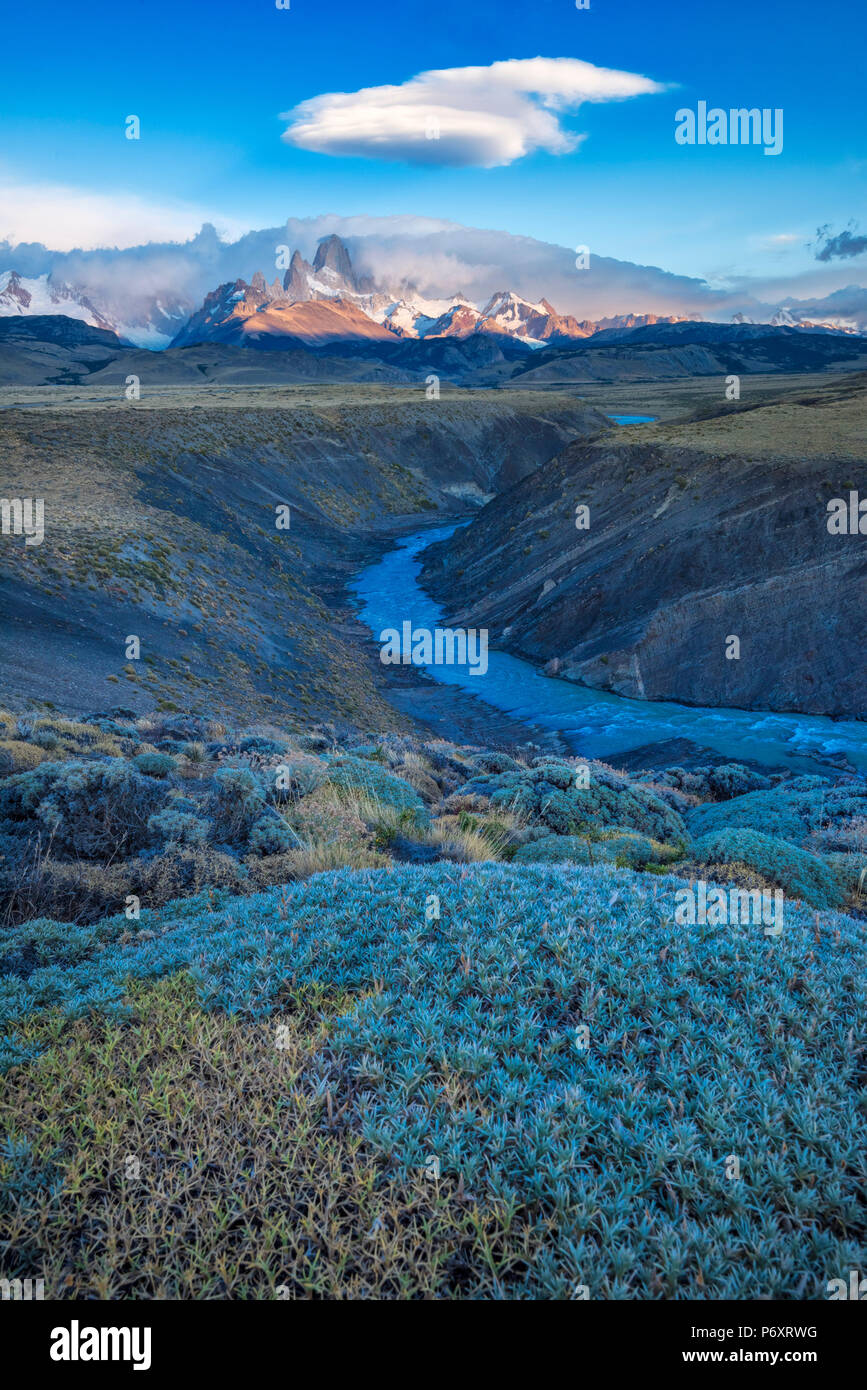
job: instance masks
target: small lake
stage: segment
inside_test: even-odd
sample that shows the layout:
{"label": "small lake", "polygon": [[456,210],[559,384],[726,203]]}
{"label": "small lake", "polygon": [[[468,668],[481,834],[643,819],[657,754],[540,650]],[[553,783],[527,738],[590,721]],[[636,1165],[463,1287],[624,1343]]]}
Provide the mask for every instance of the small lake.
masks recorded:
{"label": "small lake", "polygon": [[[439,682],[459,686],[512,717],[555,730],[575,752],[591,758],[608,759],[643,745],[683,737],[737,760],[748,759],[801,772],[828,771],[827,757],[844,754],[862,775],[867,775],[867,725],[856,721],[835,721],[817,716],[685,706],[676,703],[633,700],[542,675],[532,664],[505,652],[489,650],[486,674],[472,675],[468,667],[429,665],[424,668]],[[455,525],[422,530],[402,539],[387,555],[361,572],[350,586],[359,601],[361,615],[379,648],[381,632],[388,627],[400,630],[405,621],[430,630],[443,625],[443,611],[419,584],[420,554],[427,546],[454,533]]]}

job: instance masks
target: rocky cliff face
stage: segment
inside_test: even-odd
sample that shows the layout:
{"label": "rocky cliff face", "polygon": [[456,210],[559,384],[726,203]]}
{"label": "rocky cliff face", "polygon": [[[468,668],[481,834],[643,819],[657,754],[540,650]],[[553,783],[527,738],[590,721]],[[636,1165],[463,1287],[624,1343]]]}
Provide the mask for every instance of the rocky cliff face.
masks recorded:
{"label": "rocky cliff face", "polygon": [[[490,642],[544,665],[551,674],[630,697],[698,704],[863,717],[867,714],[867,664],[864,653],[863,599],[867,565],[864,536],[829,534],[827,502],[856,488],[867,499],[867,467],[849,443],[835,448],[834,425],[866,404],[863,380],[831,400],[800,404],[787,439],[781,424],[773,453],[776,411],[754,410],[720,422],[716,447],[707,421],[698,429],[666,430],[667,439],[642,444],[638,430],[571,447],[485,507],[469,527],[429,552],[422,580],[444,602],[454,623],[490,628]],[[810,444],[809,419],[822,415],[824,450]],[[725,447],[728,430],[747,433],[737,452]]]}

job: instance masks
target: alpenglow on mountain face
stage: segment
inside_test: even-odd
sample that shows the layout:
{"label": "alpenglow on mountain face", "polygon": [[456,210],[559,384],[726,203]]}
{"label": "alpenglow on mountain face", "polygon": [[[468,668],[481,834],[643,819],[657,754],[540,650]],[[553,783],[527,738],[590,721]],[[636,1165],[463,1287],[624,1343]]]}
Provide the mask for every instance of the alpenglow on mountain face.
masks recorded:
{"label": "alpenglow on mountain face", "polygon": [[466,337],[475,333],[505,334],[534,348],[559,339],[582,339],[604,328],[677,320],[676,316],[660,320],[655,315],[625,316],[595,322],[558,314],[546,299],[534,304],[511,291],[497,292],[479,307],[460,294],[444,300],[428,300],[410,285],[391,289],[355,272],[348,249],[336,234],[321,240],[311,266],[296,249],[284,274],[269,283],[259,270],[249,283],[241,279],[222,285],[207,295],[202,305],[175,338],[172,346],[185,346],[204,341],[269,345],[282,336],[310,343],[332,342],[344,338],[368,339]]}

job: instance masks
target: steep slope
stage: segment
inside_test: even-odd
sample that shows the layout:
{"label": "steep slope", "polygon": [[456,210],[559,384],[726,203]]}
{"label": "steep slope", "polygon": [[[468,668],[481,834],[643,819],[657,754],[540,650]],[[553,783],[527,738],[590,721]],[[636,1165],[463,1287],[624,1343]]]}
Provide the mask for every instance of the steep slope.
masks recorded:
{"label": "steep slope", "polygon": [[[45,540],[29,547],[21,537],[5,536],[0,549],[0,605],[4,614],[4,641],[0,659],[0,694],[7,704],[42,698],[69,709],[124,703],[140,709],[159,701],[258,717],[278,711],[396,721],[377,691],[377,677],[360,645],[360,632],[341,596],[346,579],[396,528],[463,513],[533,469],[579,434],[599,430],[602,417],[575,401],[454,393],[429,402],[420,390],[353,388],[299,388],[235,397],[233,405],[210,406],[208,389],[169,392],[137,403],[82,404],[0,413],[5,496],[44,499]],[[141,640],[140,660],[127,658],[128,637]],[[289,506],[289,528],[276,528],[280,505]]]}
{"label": "steep slope", "polygon": [[[542,664],[554,675],[636,698],[867,717],[867,661],[864,644],[863,594],[867,568],[863,536],[829,534],[827,502],[856,490],[867,498],[863,429],[867,378],[859,377],[795,401],[717,414],[698,423],[637,427],[589,444],[576,443],[485,508],[470,526],[428,552],[422,579],[447,606],[454,623],[490,628],[490,642]],[[739,658],[727,658],[731,637],[739,639]]]}

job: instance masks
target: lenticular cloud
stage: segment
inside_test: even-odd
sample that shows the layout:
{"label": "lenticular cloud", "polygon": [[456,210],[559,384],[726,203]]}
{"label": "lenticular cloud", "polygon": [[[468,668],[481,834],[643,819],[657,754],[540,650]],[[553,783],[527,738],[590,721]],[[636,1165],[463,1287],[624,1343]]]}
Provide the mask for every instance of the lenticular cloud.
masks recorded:
{"label": "lenticular cloud", "polygon": [[600,67],[574,58],[540,58],[500,61],[486,67],[477,66],[424,72],[401,84],[361,89],[353,93],[325,93],[302,103],[281,117],[290,123],[281,138],[292,145],[325,154],[399,160],[417,163],[492,167],[506,165],[538,149],[559,155],[574,150],[584,137],[564,129],[559,113],[575,110],[581,103],[610,101],[664,90],[662,85],[644,76]]}

